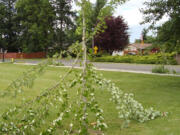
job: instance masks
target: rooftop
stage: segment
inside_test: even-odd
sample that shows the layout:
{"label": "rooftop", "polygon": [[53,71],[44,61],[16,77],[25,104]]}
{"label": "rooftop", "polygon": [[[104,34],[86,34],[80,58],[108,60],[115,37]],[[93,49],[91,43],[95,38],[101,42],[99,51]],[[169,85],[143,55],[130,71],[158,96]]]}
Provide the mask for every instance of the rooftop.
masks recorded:
{"label": "rooftop", "polygon": [[144,49],[149,47],[153,45],[151,44],[144,43],[143,45],[140,43],[133,43],[135,44],[131,44],[127,46],[132,46],[137,48],[138,49]]}

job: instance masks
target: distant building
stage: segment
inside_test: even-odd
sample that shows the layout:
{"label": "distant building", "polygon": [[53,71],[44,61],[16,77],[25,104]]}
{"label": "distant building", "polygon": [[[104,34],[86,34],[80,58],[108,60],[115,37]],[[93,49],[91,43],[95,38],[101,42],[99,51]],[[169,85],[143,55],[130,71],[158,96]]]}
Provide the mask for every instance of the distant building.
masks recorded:
{"label": "distant building", "polygon": [[156,53],[160,50],[157,48],[153,48],[152,49],[152,44],[143,43],[145,44],[138,43],[134,43],[129,45],[124,49],[124,54],[134,54],[145,53],[143,52],[149,48],[151,48],[149,51],[151,53]]}
{"label": "distant building", "polygon": [[[116,56],[117,55],[122,56],[127,54],[131,55],[135,55],[139,54],[144,53],[144,51],[153,46],[151,45],[153,44],[149,44],[145,43],[143,45],[140,43],[132,43],[134,44],[130,44],[122,51],[113,51],[113,54],[111,55]],[[151,48],[149,51],[149,53],[156,53],[160,50],[156,48],[155,48]]]}

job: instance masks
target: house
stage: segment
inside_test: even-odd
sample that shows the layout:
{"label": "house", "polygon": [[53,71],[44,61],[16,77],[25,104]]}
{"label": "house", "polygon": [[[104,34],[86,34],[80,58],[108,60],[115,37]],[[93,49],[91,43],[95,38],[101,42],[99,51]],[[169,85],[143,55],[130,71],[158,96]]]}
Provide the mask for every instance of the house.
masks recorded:
{"label": "house", "polygon": [[116,56],[117,55],[122,56],[127,54],[131,55],[144,54],[145,50],[149,49],[147,48],[151,48],[149,51],[149,53],[156,53],[160,50],[158,48],[154,48],[153,49],[152,44],[143,43],[145,44],[137,43],[132,43],[134,44],[130,44],[122,51],[113,51],[113,52],[112,56]]}
{"label": "house", "polygon": [[[132,43],[134,44],[129,44],[124,50],[124,54],[129,54],[134,55],[142,53],[144,53],[144,51],[152,46],[152,44],[143,43],[145,44],[137,43]],[[159,51],[155,48],[154,48],[150,50],[150,52],[155,53],[157,52],[155,51]]]}

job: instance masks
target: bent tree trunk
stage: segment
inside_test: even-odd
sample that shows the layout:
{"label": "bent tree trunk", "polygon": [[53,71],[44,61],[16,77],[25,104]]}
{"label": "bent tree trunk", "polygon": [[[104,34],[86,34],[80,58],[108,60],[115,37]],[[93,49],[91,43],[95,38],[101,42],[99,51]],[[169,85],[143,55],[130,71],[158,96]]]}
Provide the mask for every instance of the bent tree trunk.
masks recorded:
{"label": "bent tree trunk", "polygon": [[[87,117],[85,116],[87,109],[87,100],[85,96],[84,95],[84,94],[86,90],[86,72],[87,60],[87,56],[86,52],[87,54],[86,39],[86,27],[85,20],[86,22],[85,17],[85,4],[86,0],[83,0],[82,2],[83,6],[82,4],[83,18],[83,30],[82,41],[83,57],[83,82],[82,97],[82,101],[84,102],[84,106],[83,111],[84,117]],[[85,121],[83,124],[83,126],[87,129],[88,126]]]}

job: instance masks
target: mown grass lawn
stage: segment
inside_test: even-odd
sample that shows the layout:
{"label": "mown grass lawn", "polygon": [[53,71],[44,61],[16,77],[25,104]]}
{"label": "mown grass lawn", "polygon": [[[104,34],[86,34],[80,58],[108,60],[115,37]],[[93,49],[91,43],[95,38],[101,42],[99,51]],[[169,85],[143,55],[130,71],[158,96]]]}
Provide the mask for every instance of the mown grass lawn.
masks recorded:
{"label": "mown grass lawn", "polygon": [[[135,94],[135,98],[140,102],[146,107],[152,107],[163,112],[169,112],[168,117],[164,117],[160,118],[144,123],[140,123],[133,121],[130,123],[129,128],[121,129],[121,125],[122,121],[118,119],[118,115],[114,105],[111,103],[109,101],[110,94],[105,91],[97,91],[97,95],[100,102],[104,111],[105,119],[109,127],[107,130],[108,135],[180,135],[180,77],[173,77],[163,76],[149,75],[129,73],[115,72],[105,72],[104,70],[103,74],[105,78],[110,79],[125,92],[130,92]],[[49,67],[47,72],[44,75],[37,79],[35,84],[32,90],[30,90],[23,94],[24,97],[32,99],[46,88],[54,84],[59,77],[59,75],[63,74],[68,70],[64,68],[57,68]],[[4,90],[11,81],[15,79],[25,71],[32,66],[27,66],[8,64],[0,64],[0,91]],[[8,108],[16,104],[20,104],[21,102],[20,98],[15,99],[10,97],[6,97],[4,98],[0,98],[0,115]]]}

